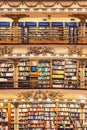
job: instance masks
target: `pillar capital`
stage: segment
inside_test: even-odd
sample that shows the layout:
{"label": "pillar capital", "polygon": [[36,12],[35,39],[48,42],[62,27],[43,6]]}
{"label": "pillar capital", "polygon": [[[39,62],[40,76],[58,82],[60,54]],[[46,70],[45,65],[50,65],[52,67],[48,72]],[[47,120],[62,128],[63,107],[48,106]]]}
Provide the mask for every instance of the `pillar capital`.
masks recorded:
{"label": "pillar capital", "polygon": [[84,68],[86,61],[85,59],[80,59],[79,62],[80,68]]}
{"label": "pillar capital", "polygon": [[15,13],[10,14],[9,12],[9,14],[7,13],[3,15],[1,15],[1,16],[10,18],[14,20],[16,22],[21,18],[26,17],[30,16],[29,15],[21,13],[18,14],[18,13],[13,14]]}

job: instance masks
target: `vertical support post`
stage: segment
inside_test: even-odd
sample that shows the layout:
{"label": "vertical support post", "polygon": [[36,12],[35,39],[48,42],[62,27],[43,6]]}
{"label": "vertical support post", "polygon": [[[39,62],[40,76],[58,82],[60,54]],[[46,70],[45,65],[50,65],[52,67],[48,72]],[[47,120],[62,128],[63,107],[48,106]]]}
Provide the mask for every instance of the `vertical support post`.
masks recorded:
{"label": "vertical support post", "polygon": [[80,119],[82,120],[82,124],[84,124],[84,119],[83,121],[84,117],[84,110],[85,104],[84,103],[80,103],[81,111],[80,109],[81,114],[80,115]]}
{"label": "vertical support post", "polygon": [[19,130],[19,126],[18,122],[19,124],[18,113],[18,103],[15,103],[14,106],[15,106],[14,111],[14,130]]}
{"label": "vertical support post", "polygon": [[14,61],[14,88],[18,88],[18,61]]}
{"label": "vertical support post", "polygon": [[11,130],[11,103],[8,103],[8,130]]}
{"label": "vertical support post", "polygon": [[81,37],[83,45],[85,42],[85,19],[81,19],[81,35],[83,37]]}
{"label": "vertical support post", "polygon": [[85,88],[85,81],[84,83],[85,79],[85,69],[84,71],[85,67],[85,60],[84,59],[79,61],[80,69],[80,86],[81,88]]}
{"label": "vertical support post", "polygon": [[17,41],[18,33],[18,19],[17,16],[14,20],[14,31],[15,41]]}

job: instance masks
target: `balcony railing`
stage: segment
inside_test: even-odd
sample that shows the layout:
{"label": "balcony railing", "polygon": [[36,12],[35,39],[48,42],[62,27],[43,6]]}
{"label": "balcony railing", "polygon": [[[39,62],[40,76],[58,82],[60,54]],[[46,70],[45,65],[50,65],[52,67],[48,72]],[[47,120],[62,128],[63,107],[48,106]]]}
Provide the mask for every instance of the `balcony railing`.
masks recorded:
{"label": "balcony railing", "polygon": [[15,81],[17,82],[13,81],[0,81],[0,89],[8,89],[12,88],[13,89],[17,88],[21,88],[25,89],[23,88],[30,89],[72,89],[79,90],[77,89],[82,90],[87,90],[87,81],[80,82],[74,81],[70,81],[72,82],[68,81],[63,81],[61,86],[61,83],[55,86],[56,85],[50,84],[51,85],[47,84],[44,86],[43,82],[42,84],[39,84],[39,81],[36,81],[32,80],[34,81],[30,81],[24,80],[26,81]]}
{"label": "balcony railing", "polygon": [[3,35],[5,36],[0,36],[0,44],[44,44],[42,43],[47,44],[54,44],[52,43],[57,44],[87,44],[87,37],[77,36],[79,37],[75,36],[66,36],[68,37],[64,36],[54,36],[56,35],[48,36],[49,35],[45,36],[41,36],[37,35],[33,36],[16,36],[18,37],[13,36],[9,36]]}

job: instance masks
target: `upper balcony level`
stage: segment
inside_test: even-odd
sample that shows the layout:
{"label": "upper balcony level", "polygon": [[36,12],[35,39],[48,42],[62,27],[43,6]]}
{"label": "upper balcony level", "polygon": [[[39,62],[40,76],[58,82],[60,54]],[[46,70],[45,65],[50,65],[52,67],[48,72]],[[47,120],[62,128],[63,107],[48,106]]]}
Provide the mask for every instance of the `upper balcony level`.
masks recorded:
{"label": "upper balcony level", "polygon": [[[64,17],[58,18],[52,18],[51,22],[46,19],[40,18],[35,18],[28,19],[30,18],[24,18],[20,20],[16,23],[11,19],[2,17],[2,19],[0,21],[0,44],[14,44],[18,45],[27,44],[31,45],[38,44],[73,44],[87,44],[87,23],[85,20],[84,25],[79,19],[75,18],[71,17],[72,18],[62,18]],[[7,19],[7,23],[6,21]]]}
{"label": "upper balcony level", "polygon": [[32,2],[33,1],[11,1],[9,0],[5,2],[4,0],[2,1],[0,1],[0,44],[46,44],[87,44],[87,29],[86,25],[87,13],[87,3],[86,1],[82,2],[80,0],[76,1],[52,1],[54,0],[48,1],[36,1],[36,0]]}

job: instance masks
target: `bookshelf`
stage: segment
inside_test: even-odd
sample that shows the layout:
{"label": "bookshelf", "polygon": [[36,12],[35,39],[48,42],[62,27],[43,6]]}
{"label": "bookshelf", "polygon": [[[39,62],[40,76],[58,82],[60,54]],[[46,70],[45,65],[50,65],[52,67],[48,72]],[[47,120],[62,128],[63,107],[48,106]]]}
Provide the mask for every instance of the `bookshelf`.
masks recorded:
{"label": "bookshelf", "polygon": [[78,70],[77,67],[78,69],[77,65],[77,63],[78,65],[77,60],[75,60],[71,59],[73,60],[65,60],[65,78],[64,76],[65,84],[65,88],[76,88],[77,86],[77,80],[78,82],[77,76],[78,78],[77,74]]}
{"label": "bookshelf", "polygon": [[85,84],[85,88],[87,88],[87,62],[85,63],[84,72],[84,76]]}
{"label": "bookshelf", "polygon": [[[80,88],[80,84],[79,83],[78,85],[78,81],[80,81],[80,77],[79,62],[78,60],[70,59],[22,59],[18,64],[18,69],[17,73],[18,85],[19,88],[53,88],[77,88],[79,86]],[[0,64],[0,79],[1,87],[6,88],[6,87],[11,88],[15,85],[13,85],[14,73],[14,66],[13,68],[14,64],[8,61],[1,61]],[[85,82],[86,80],[86,65],[85,67]]]}
{"label": "bookshelf", "polygon": [[18,113],[19,119],[19,130],[28,130],[27,127],[28,122],[27,121],[27,111],[28,113],[27,103],[20,103],[18,107],[18,111],[19,115]]}
{"label": "bookshelf", "polygon": [[80,119],[80,107],[79,103],[73,102],[59,102],[58,105],[59,103],[58,110],[58,123],[59,121],[58,125],[59,129],[64,129],[62,128],[70,129],[70,120]]}
{"label": "bookshelf", "polygon": [[38,31],[37,27],[31,27],[33,26],[29,27],[29,40],[37,40]]}
{"label": "bookshelf", "polygon": [[69,27],[66,27],[65,25],[64,30],[64,34],[63,32],[64,36],[64,40],[69,40]]}
{"label": "bookshelf", "polygon": [[50,60],[39,60],[38,63],[38,87],[41,88],[47,88],[51,87],[51,79],[50,81],[51,75],[51,67],[50,69],[51,65],[49,64],[51,64]]}
{"label": "bookshelf", "polygon": [[63,40],[64,30],[63,26],[63,22],[52,22],[51,25],[52,23],[51,31],[52,32],[50,32],[53,37],[53,40]]}
{"label": "bookshelf", "polygon": [[30,60],[23,60],[19,62],[18,65],[18,75],[19,87],[29,87],[30,71]]}
{"label": "bookshelf", "polygon": [[0,103],[0,129],[3,129],[8,130],[9,129],[8,124],[9,126],[8,122],[9,124],[8,119],[8,104],[6,103],[2,103],[4,102]]}
{"label": "bookshelf", "polygon": [[56,114],[56,103],[54,102],[45,102],[44,105],[44,116],[45,128],[43,129],[47,130],[51,130],[49,129],[53,130],[57,130],[57,126],[56,125],[57,121]]}
{"label": "bookshelf", "polygon": [[28,115],[28,129],[39,130],[37,129],[42,130],[44,127],[44,106],[43,102],[34,102],[36,103],[32,102],[29,102],[29,106]]}
{"label": "bookshelf", "polygon": [[[70,129],[70,123],[71,119],[73,121],[78,120],[80,121],[82,119],[81,114],[83,114],[84,122],[85,124],[87,121],[87,105],[86,103],[83,112],[82,112],[81,108],[80,103],[73,100],[74,101],[58,101],[60,102],[54,101],[39,101],[19,102],[17,108],[15,107],[14,103],[9,103],[11,104],[11,108],[8,108],[8,103],[0,103],[0,128],[4,128],[6,130],[14,130],[16,127],[19,130],[32,130],[30,129],[37,130],[59,130],[57,129],[62,130],[64,128],[68,130]],[[9,116],[8,112],[10,109],[11,116],[9,120]],[[8,124],[12,126],[10,128],[8,125]],[[18,115],[15,115],[15,111],[16,109],[16,114]]]}
{"label": "bookshelf", "polygon": [[61,60],[55,59],[53,59],[52,62],[52,84],[54,88],[58,87],[59,88],[63,88],[64,86],[64,80],[65,66],[65,61],[60,59]]}
{"label": "bookshelf", "polygon": [[7,41],[10,40],[10,34],[11,36],[10,31],[10,27],[0,27],[0,39],[4,41],[7,40]]}
{"label": "bookshelf", "polygon": [[13,67],[13,63],[12,63],[8,61],[9,62],[5,61],[1,61],[0,64],[0,82],[2,86],[0,87],[13,87],[13,75],[14,77],[13,71],[14,73]]}
{"label": "bookshelf", "polygon": [[39,40],[49,40],[50,36],[50,22],[39,22],[38,25],[38,34]]}
{"label": "bookshelf", "polygon": [[14,104],[11,104],[11,130],[14,130]]}

